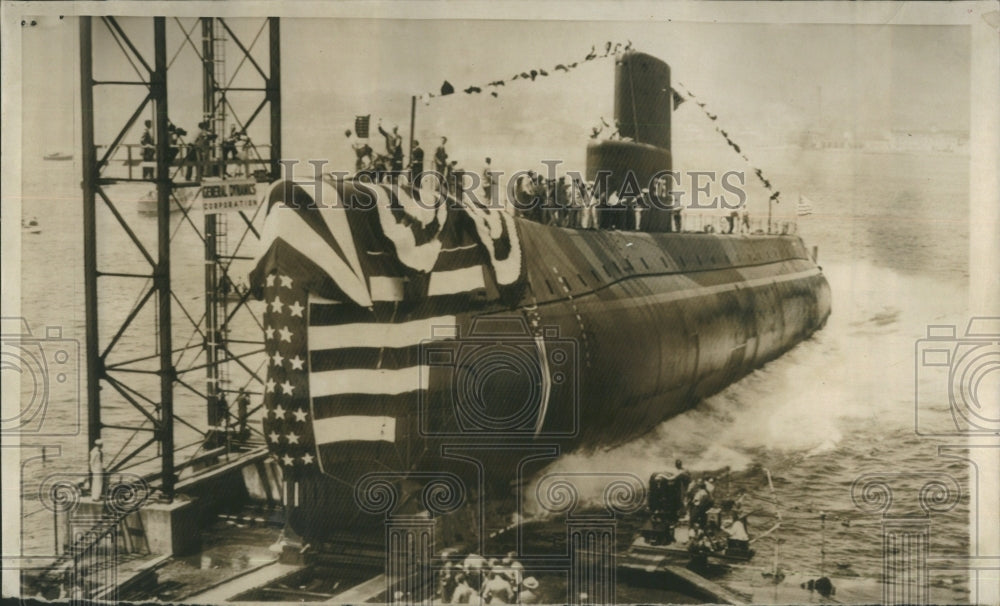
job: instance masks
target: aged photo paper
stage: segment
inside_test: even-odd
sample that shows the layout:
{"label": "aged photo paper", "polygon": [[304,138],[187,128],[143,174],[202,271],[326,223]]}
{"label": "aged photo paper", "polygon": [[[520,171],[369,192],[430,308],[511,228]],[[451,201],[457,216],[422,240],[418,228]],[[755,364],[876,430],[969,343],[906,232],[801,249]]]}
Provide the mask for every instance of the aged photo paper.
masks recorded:
{"label": "aged photo paper", "polygon": [[6,602],[562,604],[787,603],[999,604],[1000,587],[1000,6],[995,2],[214,2],[3,2],[2,15],[2,598]]}

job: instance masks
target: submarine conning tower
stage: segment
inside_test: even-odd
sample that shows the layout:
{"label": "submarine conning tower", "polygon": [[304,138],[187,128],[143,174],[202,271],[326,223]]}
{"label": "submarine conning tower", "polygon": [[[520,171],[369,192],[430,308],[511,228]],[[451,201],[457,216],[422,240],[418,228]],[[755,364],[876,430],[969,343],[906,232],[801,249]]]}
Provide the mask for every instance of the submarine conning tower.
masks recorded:
{"label": "submarine conning tower", "polygon": [[[620,191],[630,172],[640,188],[649,188],[651,179],[659,172],[672,170],[672,158],[670,149],[672,104],[673,100],[670,83],[670,67],[663,61],[643,52],[627,51],[616,60],[614,100],[614,118],[620,138],[588,144],[586,160],[587,180],[596,181],[602,171],[608,172],[607,191]],[[648,211],[649,215],[644,231],[661,232],[670,230],[671,212],[653,205]]]}

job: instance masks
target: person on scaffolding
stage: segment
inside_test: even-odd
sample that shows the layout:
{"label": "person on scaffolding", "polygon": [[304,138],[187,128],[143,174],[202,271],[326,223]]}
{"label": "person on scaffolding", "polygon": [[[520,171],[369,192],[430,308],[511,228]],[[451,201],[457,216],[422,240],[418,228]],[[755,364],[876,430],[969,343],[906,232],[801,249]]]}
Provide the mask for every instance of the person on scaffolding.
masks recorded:
{"label": "person on scaffolding", "polygon": [[140,140],[140,144],[142,148],[143,174],[143,179],[154,179],[154,167],[147,164],[149,162],[155,161],[155,140],[152,133],[152,122],[148,119],[144,121],[144,130]]}
{"label": "person on scaffolding", "polygon": [[230,155],[233,162],[239,160],[239,151],[238,146],[244,135],[238,129],[237,124],[232,124],[229,135],[221,144],[222,159],[226,167],[226,175],[229,176],[228,171],[228,163],[230,160]]}
{"label": "person on scaffolding", "polygon": [[198,124],[199,131],[191,148],[186,158],[187,166],[185,174],[185,180],[191,181],[193,168],[197,168],[196,174],[199,181],[205,176],[206,166],[210,158],[212,141],[216,138],[215,134],[210,132],[210,124],[207,120]]}

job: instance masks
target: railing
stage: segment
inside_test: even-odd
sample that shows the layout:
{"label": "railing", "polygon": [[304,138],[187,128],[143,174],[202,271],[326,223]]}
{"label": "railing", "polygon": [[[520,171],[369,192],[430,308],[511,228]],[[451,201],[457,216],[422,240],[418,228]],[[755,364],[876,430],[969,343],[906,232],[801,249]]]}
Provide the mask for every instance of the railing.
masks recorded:
{"label": "railing", "polygon": [[[237,176],[254,177],[260,167],[267,169],[270,165],[270,145],[266,144],[251,146],[240,151],[237,158],[225,160],[215,157],[203,162],[187,158],[196,156],[197,152],[193,143],[180,143],[172,147],[177,150],[176,156],[170,164],[171,168],[184,169],[190,168],[197,173],[196,181],[205,176],[219,176],[229,173],[231,167],[236,167],[239,172]],[[119,144],[108,160],[108,168],[105,172],[112,180],[133,181],[152,181],[156,164],[155,160],[143,160],[144,145],[139,144]],[[108,146],[104,145],[96,145],[97,157],[101,157]],[[142,168],[141,177],[137,176],[137,168]],[[111,170],[125,168],[121,173]]]}
{"label": "railing", "polygon": [[[749,217],[748,225],[743,222],[742,216],[733,218],[733,226],[732,235],[781,235],[796,234],[798,230],[797,221],[785,219],[771,219],[769,227],[767,218],[759,217]],[[729,218],[723,215],[700,213],[682,213],[682,232],[707,232],[722,234],[730,234]]]}
{"label": "railing", "polygon": [[[708,233],[739,236],[766,235],[785,235],[796,234],[798,230],[798,225],[796,220],[759,218],[750,217],[745,223],[742,216],[732,217],[732,225],[727,215],[700,213],[688,213],[682,212],[680,232],[689,233]],[[543,214],[542,223],[577,229],[585,229],[577,225],[567,225],[568,221],[564,219],[553,219],[547,214]],[[617,228],[594,228],[598,229],[620,229],[620,231],[633,231]],[[606,209],[598,209],[598,217],[601,211]]]}

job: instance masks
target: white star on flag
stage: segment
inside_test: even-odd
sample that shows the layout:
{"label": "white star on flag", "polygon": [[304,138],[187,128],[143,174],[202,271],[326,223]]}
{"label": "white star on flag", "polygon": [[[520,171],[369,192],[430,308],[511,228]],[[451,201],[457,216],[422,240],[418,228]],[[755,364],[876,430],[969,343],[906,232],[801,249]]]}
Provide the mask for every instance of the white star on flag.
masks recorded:
{"label": "white star on flag", "polygon": [[293,333],[286,328],[288,327],[282,327],[278,332],[280,336],[280,340],[283,341],[290,342],[292,334]]}
{"label": "white star on flag", "polygon": [[276,384],[274,380],[270,378],[269,377],[265,384],[265,391],[266,393],[270,393],[274,392],[275,386]]}
{"label": "white star on flag", "polygon": [[276,313],[280,313],[284,306],[280,298],[276,295],[274,300],[270,304],[271,310]]}
{"label": "white star on flag", "polygon": [[296,421],[305,422],[307,415],[305,411],[299,408],[292,412],[295,417]]}
{"label": "white star on flag", "polygon": [[294,458],[287,454],[282,457],[283,462],[287,466],[292,466],[294,463]]}
{"label": "white star on flag", "polygon": [[275,366],[282,366],[284,358],[280,353],[276,351],[271,357],[273,362]]}
{"label": "white star on flag", "polygon": [[298,444],[299,442],[299,437],[297,434],[293,433],[290,432],[286,437],[289,444]]}
{"label": "white star on flag", "polygon": [[266,338],[267,340],[272,339],[273,339],[275,334],[275,329],[271,326],[269,326],[265,328],[265,332]]}
{"label": "white star on flag", "polygon": [[303,463],[307,465],[312,463],[313,459],[314,459],[313,455],[307,453],[302,456]]}
{"label": "white star on flag", "polygon": [[305,308],[297,302],[299,301],[295,301],[290,305],[288,307],[290,311],[292,317],[302,317],[302,312]]}
{"label": "white star on flag", "polygon": [[279,278],[282,287],[291,288],[293,284],[293,280],[290,276],[281,275]]}
{"label": "white star on flag", "polygon": [[272,431],[268,436],[272,443],[278,443],[281,435],[274,431]]}
{"label": "white star on flag", "polygon": [[287,380],[280,384],[280,388],[282,389],[282,393],[287,395],[291,395],[294,390],[294,386]]}
{"label": "white star on flag", "polygon": [[303,361],[300,356],[296,355],[295,357],[289,360],[291,364],[293,370],[303,370],[304,359]]}
{"label": "white star on flag", "polygon": [[282,419],[285,417],[286,413],[285,409],[279,404],[274,409],[274,413],[277,419],[278,418]]}
{"label": "white star on flag", "polygon": [[266,281],[266,285],[270,287],[270,286],[274,286],[275,282],[276,275],[272,273],[267,276]]}

